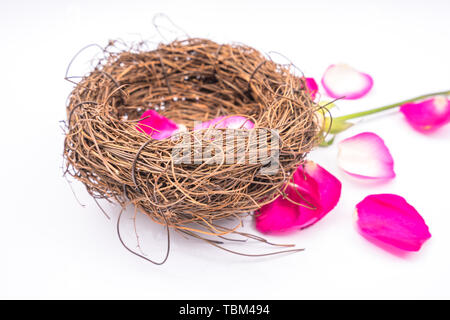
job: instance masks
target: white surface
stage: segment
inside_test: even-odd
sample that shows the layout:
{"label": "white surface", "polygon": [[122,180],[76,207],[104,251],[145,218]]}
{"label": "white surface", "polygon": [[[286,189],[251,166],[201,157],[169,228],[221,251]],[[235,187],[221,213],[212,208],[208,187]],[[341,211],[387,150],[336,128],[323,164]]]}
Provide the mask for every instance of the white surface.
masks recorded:
{"label": "white surface", "polygon": [[[450,85],[450,26],[448,1],[329,1],[254,1],[224,1],[219,4],[189,1],[141,1],[66,2],[58,1],[9,1],[0,3],[1,70],[1,185],[2,204],[0,228],[0,298],[368,298],[450,298],[450,204],[449,200],[450,162],[450,126],[430,137],[414,132],[397,113],[361,123],[340,136],[339,140],[363,131],[374,131],[384,138],[395,159],[397,178],[392,182],[371,186],[349,178],[336,167],[336,147],[312,152],[311,157],[338,177],[343,182],[343,194],[338,207],[314,227],[282,238],[270,237],[273,241],[295,243],[306,252],[275,258],[253,259],[231,255],[199,242],[175,237],[169,261],[161,267],[154,266],[132,255],[122,248],[117,238],[114,221],[119,209],[112,205],[105,205],[114,220],[106,220],[80,183],[74,181],[73,188],[85,207],[79,205],[61,174],[63,135],[58,122],[65,118],[65,103],[72,86],[63,80],[66,66],[73,55],[83,46],[92,43],[106,44],[108,39],[117,38],[133,41],[140,38],[157,39],[151,21],[155,13],[163,12],[192,36],[207,37],[220,42],[242,42],[266,52],[273,50],[285,54],[308,75],[319,79],[329,63],[344,62],[372,75],[375,82],[372,92],[362,100],[339,102],[341,114],[378,106],[425,93],[447,89]],[[355,231],[352,216],[355,204],[368,194],[390,192],[402,195],[422,213],[433,236],[419,253],[400,257],[386,252],[368,242]],[[164,230],[141,219],[140,230],[146,252],[155,259],[161,256],[165,245]],[[96,53],[93,49],[78,58],[81,66]]]}

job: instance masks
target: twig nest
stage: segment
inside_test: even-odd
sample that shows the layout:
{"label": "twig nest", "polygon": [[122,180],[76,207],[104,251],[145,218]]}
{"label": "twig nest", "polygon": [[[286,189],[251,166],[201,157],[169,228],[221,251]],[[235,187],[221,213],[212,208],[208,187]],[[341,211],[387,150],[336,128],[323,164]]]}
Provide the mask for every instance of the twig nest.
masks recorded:
{"label": "twig nest", "polygon": [[[231,229],[217,222],[226,218],[240,219],[240,214],[251,212],[283,192],[283,186],[308,153],[318,142],[319,127],[315,112],[318,108],[309,95],[303,79],[291,73],[288,66],[277,64],[254,49],[243,45],[221,45],[206,39],[188,39],[160,45],[153,51],[134,50],[117,52],[105,48],[105,58],[98,63],[97,67],[78,83],[71,94],[67,110],[68,118],[64,152],[68,172],[86,185],[88,191],[95,198],[115,199],[123,205],[130,202],[147,214],[155,221],[190,234],[197,232],[216,235],[228,233]],[[251,144],[247,129],[233,129],[237,136],[243,136],[246,143],[243,149],[236,144],[230,149],[240,161],[213,161],[209,158],[199,162],[192,161],[176,162],[173,149],[180,145],[180,137],[156,140],[135,128],[140,116],[148,109],[155,109],[162,115],[187,128],[186,134],[191,138],[188,143],[193,151],[201,139],[203,151],[213,145],[223,151],[216,138],[197,137],[198,131],[193,131],[194,121],[206,121],[221,116],[241,115],[246,117],[256,125],[254,131],[277,133],[279,153],[268,139],[268,148]],[[266,161],[249,161],[256,151],[268,151],[278,168],[272,172],[261,170],[273,164]]]}

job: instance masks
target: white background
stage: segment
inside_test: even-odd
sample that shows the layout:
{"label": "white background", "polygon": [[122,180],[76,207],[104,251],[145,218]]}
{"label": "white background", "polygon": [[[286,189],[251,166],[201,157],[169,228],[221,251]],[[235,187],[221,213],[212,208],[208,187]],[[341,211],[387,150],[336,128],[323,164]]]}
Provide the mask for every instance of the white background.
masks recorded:
{"label": "white background", "polygon": [[[272,258],[256,259],[234,256],[197,241],[174,236],[171,254],[167,263],[159,268],[130,254],[120,245],[115,230],[118,206],[103,204],[113,220],[106,220],[80,183],[72,182],[73,189],[84,207],[79,205],[61,173],[63,134],[58,121],[65,119],[65,103],[72,86],[63,79],[67,63],[79,49],[90,43],[106,44],[108,39],[119,38],[129,41],[144,39],[158,41],[151,20],[156,13],[163,12],[192,36],[207,37],[220,42],[243,42],[265,52],[275,50],[287,56],[309,76],[319,79],[329,63],[345,62],[372,75],[376,84],[368,97],[355,101],[341,101],[336,114],[344,114],[382,105],[429,92],[450,89],[450,1],[296,1],[224,1],[214,4],[210,1],[107,1],[99,2],[87,1],[2,1],[0,5],[0,75],[1,119],[0,132],[1,150],[0,183],[2,204],[0,226],[0,298],[290,298],[450,298],[450,192],[450,126],[430,136],[421,135],[410,128],[399,113],[394,112],[370,121],[364,121],[340,136],[339,140],[363,131],[374,131],[383,138],[393,154],[397,178],[388,183],[372,185],[349,179],[336,165],[337,146],[312,152],[310,157],[336,175],[344,183],[341,202],[323,221],[304,231],[281,237],[268,237],[273,241],[293,243],[306,248],[305,252]],[[385,192],[401,194],[421,213],[429,226],[432,236],[419,253],[402,255],[390,253],[370,243],[356,232],[352,217],[355,205],[368,194]],[[165,245],[164,230],[140,218],[139,230],[146,253],[156,259],[162,257]],[[90,68],[86,63],[97,53],[94,49],[80,56],[72,73]],[[233,244],[233,248],[240,250],[258,250],[252,245]],[[134,234],[128,229],[130,219],[124,219],[124,235]],[[254,230],[249,220],[247,229]]]}

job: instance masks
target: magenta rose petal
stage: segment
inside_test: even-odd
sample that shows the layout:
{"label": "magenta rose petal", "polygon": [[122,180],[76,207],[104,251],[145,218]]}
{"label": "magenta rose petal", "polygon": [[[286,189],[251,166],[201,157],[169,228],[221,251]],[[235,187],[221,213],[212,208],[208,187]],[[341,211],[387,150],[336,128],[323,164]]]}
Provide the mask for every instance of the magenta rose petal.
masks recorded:
{"label": "magenta rose petal", "polygon": [[142,114],[141,119],[136,126],[137,130],[145,133],[151,136],[152,139],[160,140],[168,138],[178,130],[178,125],[171,120],[159,114],[153,110],[148,110]]}
{"label": "magenta rose petal", "polygon": [[314,78],[304,78],[306,85],[306,86],[309,91],[311,95],[311,98],[314,100],[318,91],[318,86]]}
{"label": "magenta rose petal", "polygon": [[430,132],[435,130],[450,122],[450,102],[445,96],[439,96],[425,100],[421,102],[413,102],[404,104],[400,107],[400,111],[404,114],[408,122],[412,127],[421,132]]}
{"label": "magenta rose petal", "polygon": [[242,116],[223,116],[207,121],[197,125],[195,125],[194,130],[199,130],[206,129],[212,127],[219,129],[221,128],[230,129],[250,129],[254,128],[254,123],[249,119]]}
{"label": "magenta rose petal", "polygon": [[376,134],[369,132],[365,132],[343,140],[339,144],[338,163],[339,167],[347,173],[358,178],[369,179],[390,179],[395,177],[394,166],[394,162],[390,152],[382,139]]}
{"label": "magenta rose petal", "polygon": [[341,185],[340,181],[320,166],[311,161],[306,161],[304,165],[299,167],[294,174],[292,181],[288,185],[285,192],[289,200],[280,196],[273,202],[266,205],[259,209],[255,217],[256,224],[256,228],[263,233],[274,233],[288,231],[295,229],[305,228],[315,223],[321,219],[335,207],[339,200],[341,192]]}
{"label": "magenta rose petal", "polygon": [[330,173],[319,165],[311,161],[306,161],[303,167],[299,168],[294,174],[293,181],[295,187],[288,190],[290,198],[304,205],[298,207],[300,214],[297,221],[297,226],[303,228],[313,224],[320,220],[336,206],[340,198],[341,190],[341,182]]}
{"label": "magenta rose petal", "polygon": [[373,80],[371,76],[357,70],[352,67],[345,64],[335,64],[328,67],[323,76],[321,81],[327,95],[334,98],[353,99],[357,99],[366,95],[371,89],[373,85]]}
{"label": "magenta rose petal", "polygon": [[299,214],[297,206],[288,200],[283,198],[284,197],[279,196],[272,202],[263,206],[257,211],[255,215],[256,229],[263,233],[279,233],[289,231],[296,227],[296,223]]}
{"label": "magenta rose petal", "polygon": [[374,239],[403,250],[410,251],[418,251],[424,242],[431,237],[428,227],[424,220],[414,207],[407,203],[405,199],[400,196],[392,194],[379,194],[377,195],[371,195],[367,197],[356,206],[357,218],[357,225],[361,234],[370,239]]}

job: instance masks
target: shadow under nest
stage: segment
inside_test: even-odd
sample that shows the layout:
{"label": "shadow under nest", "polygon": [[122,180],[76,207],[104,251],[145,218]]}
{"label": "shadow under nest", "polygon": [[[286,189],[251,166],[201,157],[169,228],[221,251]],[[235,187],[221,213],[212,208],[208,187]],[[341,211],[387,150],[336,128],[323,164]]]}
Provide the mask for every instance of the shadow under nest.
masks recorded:
{"label": "shadow under nest", "polygon": [[[265,242],[262,238],[237,231],[243,215],[254,211],[283,193],[283,187],[309,151],[318,144],[320,130],[316,113],[321,108],[312,101],[303,78],[291,73],[288,66],[276,63],[252,48],[241,44],[218,44],[209,40],[191,38],[160,45],[154,50],[126,50],[113,52],[113,43],[103,49],[104,58],[100,60],[94,70],[80,80],[71,93],[67,110],[68,119],[64,150],[67,172],[85,185],[89,193],[96,199],[114,199],[124,207],[130,203],[156,222],[216,245],[219,241],[211,240],[210,235],[222,238],[231,232]],[[172,152],[177,143],[176,139],[155,140],[135,128],[140,118],[147,109],[152,109],[177,123],[186,126],[193,146],[197,137],[193,129],[193,121],[205,121],[221,116],[242,115],[255,123],[255,129],[268,129],[277,132],[279,138],[278,163],[279,169],[271,174],[260,174],[266,162],[213,163],[205,158],[202,163],[175,163]],[[252,148],[247,145],[244,149],[235,146],[236,159],[249,159]],[[215,141],[203,138],[201,147],[206,148]],[[235,220],[235,227],[227,227],[220,221]],[[245,132],[244,128],[235,130],[237,134]]]}

